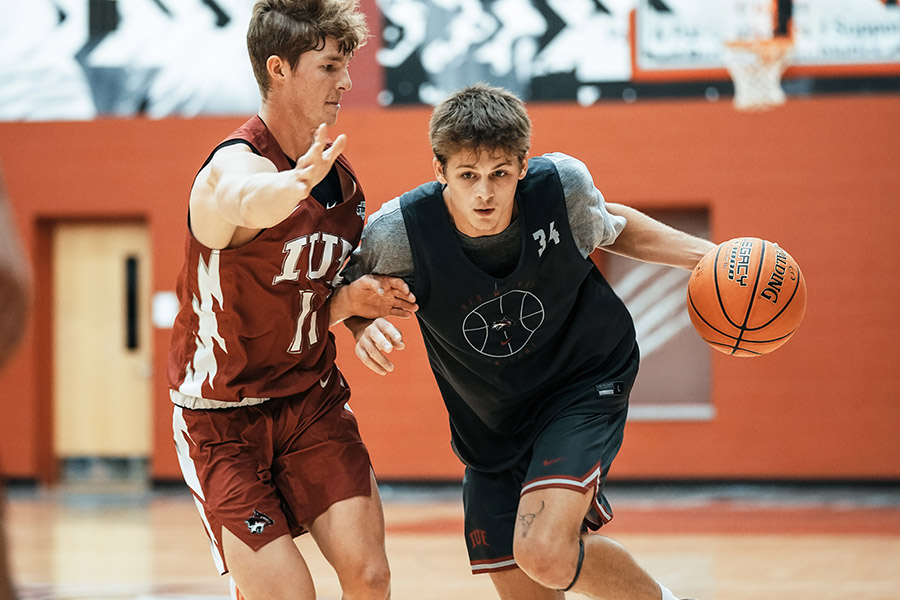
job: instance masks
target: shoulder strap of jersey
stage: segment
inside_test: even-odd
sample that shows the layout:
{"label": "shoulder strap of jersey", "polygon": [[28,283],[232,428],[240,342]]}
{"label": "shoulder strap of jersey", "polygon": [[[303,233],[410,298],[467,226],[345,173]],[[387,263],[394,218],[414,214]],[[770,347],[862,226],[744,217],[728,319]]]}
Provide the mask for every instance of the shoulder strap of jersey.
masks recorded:
{"label": "shoulder strap of jersey", "polygon": [[292,168],[290,161],[274,137],[259,116],[255,115],[230,134],[212,150],[204,162],[200,169],[201,170],[208,164],[215,153],[222,148],[235,144],[241,143],[249,146],[254,153],[264,157],[273,162],[280,172]]}

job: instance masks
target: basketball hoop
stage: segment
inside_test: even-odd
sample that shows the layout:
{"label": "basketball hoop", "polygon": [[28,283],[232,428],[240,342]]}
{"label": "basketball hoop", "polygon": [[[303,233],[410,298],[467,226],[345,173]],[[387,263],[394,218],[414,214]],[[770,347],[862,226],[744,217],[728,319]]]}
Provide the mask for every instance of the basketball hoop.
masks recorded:
{"label": "basketball hoop", "polygon": [[734,82],[734,105],[736,109],[744,111],[764,111],[785,103],[786,99],[781,84],[781,77],[791,61],[793,54],[793,43],[790,38],[778,37],[771,39],[726,41],[723,56],[725,64]]}

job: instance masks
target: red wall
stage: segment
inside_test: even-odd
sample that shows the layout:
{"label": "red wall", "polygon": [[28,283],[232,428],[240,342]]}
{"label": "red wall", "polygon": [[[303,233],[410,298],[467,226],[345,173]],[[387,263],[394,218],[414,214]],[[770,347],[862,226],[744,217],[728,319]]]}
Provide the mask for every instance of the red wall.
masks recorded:
{"label": "red wall", "polygon": [[[712,421],[681,423],[631,422],[613,474],[620,478],[899,478],[900,470],[900,313],[900,276],[894,263],[900,252],[900,96],[793,98],[784,106],[765,114],[737,113],[727,102],[683,101],[604,104],[588,108],[557,104],[530,106],[535,125],[533,153],[563,150],[586,161],[606,198],[646,209],[707,205],[716,242],[746,234],[776,240],[797,259],[808,282],[809,302],[805,322],[789,343],[770,356],[748,359],[712,356],[712,395],[716,413]],[[194,173],[209,149],[243,118],[180,120],[103,120],[81,123],[0,123],[0,157],[19,226],[33,261],[37,283],[35,305],[24,347],[0,377],[4,415],[0,423],[0,460],[8,476],[52,478],[50,387],[49,231],[52,221],[73,218],[139,218],[148,222],[153,240],[153,291],[171,290],[181,261],[187,193]],[[339,331],[339,362],[354,390],[353,404],[381,478],[456,478],[462,471],[449,449],[446,420],[413,323],[405,324],[410,347],[397,358],[398,370],[384,379],[368,373],[354,358],[348,336]],[[369,214],[385,200],[431,177],[426,133],[428,108],[386,110],[351,107],[343,112],[337,129],[351,136],[348,151],[367,193]],[[156,478],[177,478],[164,373],[169,331],[159,329],[154,336],[155,447],[152,465]]]}

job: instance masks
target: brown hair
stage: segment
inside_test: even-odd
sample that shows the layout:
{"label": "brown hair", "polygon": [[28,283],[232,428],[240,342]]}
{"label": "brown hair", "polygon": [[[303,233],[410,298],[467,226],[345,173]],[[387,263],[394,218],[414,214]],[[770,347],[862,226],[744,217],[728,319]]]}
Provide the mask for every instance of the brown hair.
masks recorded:
{"label": "brown hair", "polygon": [[445,166],[450,156],[460,151],[499,150],[517,157],[522,163],[530,147],[531,125],[524,103],[515,95],[504,89],[480,83],[465,88],[453,94],[438,105],[433,112],[430,122],[429,135],[435,157]]}
{"label": "brown hair", "polygon": [[366,43],[368,32],[364,14],[360,11],[358,0],[258,0],[254,6],[247,34],[247,47],[254,73],[263,98],[267,96],[270,84],[266,64],[270,56],[277,55],[286,61],[292,70],[303,52],[323,49],[327,37],[338,41],[340,51],[350,55]]}

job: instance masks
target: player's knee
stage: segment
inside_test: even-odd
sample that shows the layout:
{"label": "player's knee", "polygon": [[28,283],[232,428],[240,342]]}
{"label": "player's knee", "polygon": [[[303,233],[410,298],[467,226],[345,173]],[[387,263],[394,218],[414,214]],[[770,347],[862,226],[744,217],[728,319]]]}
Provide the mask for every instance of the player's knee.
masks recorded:
{"label": "player's knee", "polygon": [[554,589],[561,589],[567,587],[572,580],[576,569],[579,551],[577,541],[568,540],[558,536],[531,536],[519,539],[514,544],[514,556],[518,566],[531,578],[547,588]]}
{"label": "player's knee", "polygon": [[390,585],[391,575],[389,567],[386,561],[370,561],[356,569],[350,577],[341,581],[345,598],[356,600],[384,600],[390,596]]}
{"label": "player's knee", "polygon": [[391,577],[390,569],[386,563],[385,564],[370,568],[364,574],[366,588],[372,591],[372,597],[381,600],[389,597]]}

